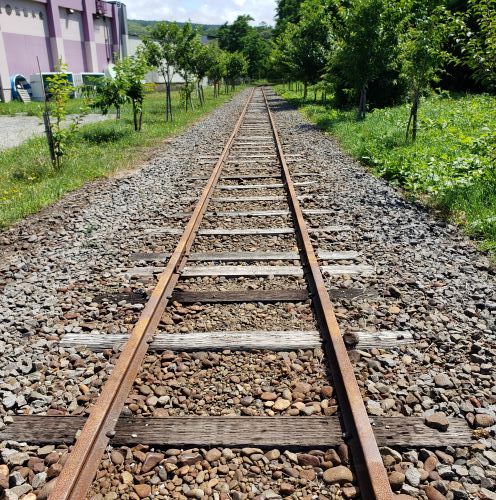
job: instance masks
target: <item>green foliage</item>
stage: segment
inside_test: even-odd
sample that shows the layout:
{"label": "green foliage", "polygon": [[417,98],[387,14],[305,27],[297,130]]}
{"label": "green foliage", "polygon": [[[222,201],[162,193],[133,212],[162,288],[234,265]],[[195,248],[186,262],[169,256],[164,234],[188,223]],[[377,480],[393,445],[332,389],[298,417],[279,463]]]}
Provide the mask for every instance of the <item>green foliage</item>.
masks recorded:
{"label": "green foliage", "polygon": [[474,32],[467,30],[466,34],[468,39],[466,46],[467,62],[473,70],[475,78],[490,89],[496,90],[496,0],[468,0],[468,11],[469,23],[471,18],[475,23],[477,28]]}
{"label": "green foliage", "polygon": [[226,54],[226,74],[225,72],[226,83],[231,86],[231,89],[234,89],[237,82],[243,77],[247,74],[248,68],[248,61],[244,55],[239,52]]}
{"label": "green foliage", "polygon": [[185,23],[182,27],[179,42],[176,48],[176,58],[177,70],[185,82],[182,92],[185,97],[184,102],[187,111],[189,107],[193,108],[192,94],[194,90],[192,84],[196,70],[195,65],[195,61],[196,55],[200,49],[201,42],[198,33],[190,23]]}
{"label": "green foliage", "polygon": [[143,42],[145,49],[145,54],[148,63],[151,67],[155,67],[165,80],[166,86],[165,90],[166,94],[166,122],[173,119],[171,92],[171,85],[175,72],[175,66],[177,63],[177,51],[182,42],[183,31],[177,23],[171,23],[159,22],[152,26],[144,37]]}
{"label": "green foliage", "polygon": [[240,52],[243,50],[244,38],[249,34],[252,29],[248,23],[254,19],[249,15],[241,15],[230,25],[226,23],[222,25],[218,32],[218,42],[220,48],[228,52]]}
{"label": "green foliage", "polygon": [[265,76],[267,60],[269,56],[270,50],[267,41],[271,33],[271,29],[266,26],[253,27],[248,23],[254,19],[248,15],[240,15],[230,26],[227,22],[218,30],[218,42],[221,49],[231,53],[240,52],[245,56],[248,62],[247,75],[254,80]]}
{"label": "green foliage", "polygon": [[354,95],[360,97],[358,109],[358,119],[365,118],[368,88],[370,84],[376,81],[382,76],[398,69],[398,35],[401,31],[403,14],[396,1],[392,0],[356,0],[347,6],[336,10],[333,24],[336,37],[335,50],[329,61],[330,73],[339,75],[339,83],[351,87]]}
{"label": "green foliage", "polygon": [[142,127],[143,103],[145,94],[149,87],[144,80],[145,76],[149,69],[145,52],[137,52],[136,56],[126,57],[121,61],[117,61],[115,65],[116,78],[115,79],[117,85],[120,90],[132,104],[133,114],[133,122],[135,131],[140,131]]}
{"label": "green foliage", "polygon": [[[0,155],[0,227],[6,227],[15,221],[35,212],[59,199],[66,193],[76,189],[88,181],[110,175],[115,171],[135,168],[150,156],[165,138],[180,133],[185,127],[199,119],[227,100],[229,96],[221,96],[216,100],[210,98],[212,90],[207,88],[205,92],[209,98],[203,108],[198,107],[192,112],[186,112],[180,109],[178,92],[172,91],[173,105],[178,109],[173,122],[164,122],[165,104],[162,93],[146,94],[144,104],[147,110],[143,122],[143,129],[147,133],[137,134],[132,131],[133,115],[132,106],[129,102],[122,107],[122,120],[108,120],[81,126],[67,142],[67,154],[59,169],[54,169],[47,155],[46,140],[42,137],[35,137],[20,146],[2,151]],[[80,99],[76,104],[81,105]]]}
{"label": "green foliage", "polygon": [[[133,20],[128,20],[128,31],[130,36],[136,36],[142,38],[146,37],[149,31],[149,29],[153,29],[156,24],[160,22],[164,22],[170,24],[171,22],[167,21]],[[194,22],[193,27],[204,35],[212,36],[216,36],[220,25],[200,24],[195,24]],[[185,23],[176,23],[181,26]]]}
{"label": "green foliage", "polygon": [[278,36],[285,30],[288,23],[295,24],[299,23],[300,17],[300,7],[303,1],[304,0],[278,0],[277,2],[275,34]]}
{"label": "green foliage", "polygon": [[366,121],[357,122],[352,112],[335,110],[318,104],[306,105],[298,94],[279,87],[278,91],[297,105],[301,105],[305,114],[320,127],[336,136],[345,150],[372,168],[375,173],[402,187],[419,197],[426,197],[435,206],[450,214],[455,220],[462,222],[469,234],[486,239],[485,246],[496,249],[496,131],[496,97],[487,95],[472,95],[456,98],[448,97],[444,94],[426,98],[423,113],[419,120],[419,126],[422,133],[415,143],[405,144],[401,127],[409,113],[409,106],[405,105],[372,111]]}
{"label": "green foliage", "polygon": [[56,168],[61,168],[62,159],[67,153],[67,143],[70,138],[75,132],[79,124],[81,116],[84,110],[67,126],[66,122],[68,102],[75,90],[67,75],[67,66],[60,61],[55,69],[56,73],[47,78],[48,84],[48,95],[51,103],[49,112],[50,122],[49,140],[50,146],[53,150],[53,161]]}
{"label": "green foliage", "polygon": [[197,92],[200,103],[203,107],[204,101],[204,94],[202,82],[207,75],[211,67],[216,64],[217,52],[218,49],[213,45],[204,45],[200,43],[195,48],[195,52],[193,58],[193,70],[197,80]]}
{"label": "green foliage", "polygon": [[417,118],[420,99],[425,92],[429,90],[431,82],[436,81],[445,64],[449,59],[449,55],[445,48],[449,33],[450,21],[446,10],[440,4],[440,0],[412,0],[409,13],[407,27],[400,40],[402,71],[408,84],[409,92],[412,105],[406,132],[406,137],[408,142],[410,125],[412,125],[412,139],[416,140],[417,128]]}
{"label": "green foliage", "polygon": [[119,83],[119,81],[109,78],[105,78],[96,89],[96,94],[91,101],[91,107],[96,108],[101,110],[102,114],[106,115],[114,107],[116,111],[116,117],[120,119],[121,107],[129,100],[124,89]]}
{"label": "green foliage", "polygon": [[290,79],[303,81],[306,95],[308,84],[317,83],[323,72],[328,59],[331,46],[331,37],[330,22],[327,3],[319,0],[305,0],[300,6],[300,21],[296,24],[288,22],[283,33],[275,39],[271,56],[271,63],[283,74]]}
{"label": "green foliage", "polygon": [[214,97],[217,97],[220,93],[220,83],[226,75],[227,67],[227,54],[215,45],[208,45],[210,64],[207,73],[208,78],[213,82],[214,86]]}

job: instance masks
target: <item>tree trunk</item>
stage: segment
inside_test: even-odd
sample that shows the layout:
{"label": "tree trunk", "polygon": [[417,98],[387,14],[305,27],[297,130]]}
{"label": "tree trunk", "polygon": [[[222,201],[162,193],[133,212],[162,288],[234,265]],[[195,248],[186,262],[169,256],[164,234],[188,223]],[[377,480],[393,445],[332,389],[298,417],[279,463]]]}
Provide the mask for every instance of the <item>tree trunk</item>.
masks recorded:
{"label": "tree trunk", "polygon": [[168,123],[169,119],[171,122],[173,118],[172,115],[171,93],[171,85],[169,80],[167,83],[166,81],[166,120]]}
{"label": "tree trunk", "polygon": [[367,94],[367,84],[364,84],[361,89],[359,105],[357,119],[361,120],[365,119],[366,112]]}
{"label": "tree trunk", "polygon": [[133,99],[132,104],[133,112],[133,116],[134,130],[137,131],[138,131],[137,113],[136,104],[136,103]]}
{"label": "tree trunk", "polygon": [[171,92],[171,83],[169,82],[167,91],[168,107],[169,111],[170,121],[173,121],[172,99]]}
{"label": "tree trunk", "polygon": [[303,98],[305,102],[307,100],[308,92],[308,83],[306,82],[304,82],[304,89]]}
{"label": "tree trunk", "polygon": [[409,141],[409,137],[410,127],[412,127],[412,142],[415,142],[417,136],[418,126],[418,110],[420,102],[420,93],[415,91],[414,95],[411,109],[406,131],[406,143],[410,142]]}
{"label": "tree trunk", "polygon": [[120,106],[116,106],[116,119],[120,119],[121,117],[121,110]]}

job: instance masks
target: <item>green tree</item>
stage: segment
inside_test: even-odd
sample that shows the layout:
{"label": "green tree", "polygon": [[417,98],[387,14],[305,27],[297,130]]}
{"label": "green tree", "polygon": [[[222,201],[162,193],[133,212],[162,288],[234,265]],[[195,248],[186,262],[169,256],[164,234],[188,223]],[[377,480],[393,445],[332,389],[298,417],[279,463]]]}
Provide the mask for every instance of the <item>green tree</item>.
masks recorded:
{"label": "green tree", "polygon": [[467,30],[466,57],[467,62],[474,72],[474,76],[477,80],[491,90],[496,90],[496,0],[468,0],[468,13],[469,19],[467,25],[472,21],[476,24],[476,30],[473,31]]}
{"label": "green tree", "polygon": [[298,24],[288,23],[282,34],[276,38],[271,58],[272,63],[286,72],[289,77],[303,82],[304,88],[304,99],[307,99],[308,85],[315,83],[319,80],[325,68],[331,47],[331,35],[329,15],[329,3],[318,0],[306,0],[301,4],[300,19]]}
{"label": "green tree", "polygon": [[215,63],[216,54],[215,52],[214,45],[205,45],[201,44],[195,44],[196,48],[194,56],[194,60],[193,64],[194,68],[194,72],[197,80],[197,92],[201,107],[203,106],[205,100],[202,82],[207,75],[210,69]]}
{"label": "green tree", "polygon": [[147,62],[147,57],[145,51],[138,51],[136,55],[126,57],[121,61],[117,61],[115,65],[116,77],[117,84],[122,90],[132,104],[133,114],[133,122],[135,131],[140,131],[142,127],[143,103],[146,91],[149,88],[144,79],[146,74],[150,69]]}
{"label": "green tree", "polygon": [[240,15],[230,26],[227,22],[219,28],[218,35],[218,42],[221,49],[232,53],[237,51],[242,52],[244,48],[244,38],[250,33],[253,28],[248,23],[254,19],[249,15]]}
{"label": "green tree", "polygon": [[275,33],[278,37],[285,29],[288,23],[297,24],[300,19],[300,7],[303,1],[304,0],[278,0],[276,10],[276,22]]}
{"label": "green tree", "polygon": [[147,35],[142,39],[146,49],[146,56],[149,65],[156,68],[163,78],[165,82],[166,102],[166,121],[173,120],[172,102],[171,93],[171,86],[175,71],[177,49],[181,41],[182,31],[179,25],[175,23],[158,22],[148,29]]}
{"label": "green tree", "polygon": [[259,79],[265,75],[267,62],[270,52],[269,46],[256,29],[252,29],[245,37],[243,41],[243,50],[242,52],[246,57],[248,61],[248,76],[253,79]]}
{"label": "green tree", "polygon": [[67,75],[67,65],[63,63],[59,60],[54,74],[47,78],[48,88],[48,97],[51,103],[48,119],[47,133],[52,160],[54,165],[57,169],[61,167],[62,159],[67,153],[67,148],[69,139],[75,132],[85,111],[83,108],[80,114],[72,121],[68,127],[65,122],[67,117],[67,107],[69,100],[74,94],[74,87]]}
{"label": "green tree", "polygon": [[248,69],[248,62],[245,56],[240,52],[236,52],[227,54],[226,59],[226,72],[225,76],[226,82],[226,91],[229,87],[234,91],[236,84],[242,77],[246,76]]}
{"label": "green tree", "polygon": [[218,97],[220,94],[220,85],[223,78],[225,78],[227,69],[227,57],[225,52],[221,50],[218,46],[214,45],[209,45],[208,49],[210,53],[211,62],[209,67],[207,73],[208,78],[213,82],[214,86],[214,97]]}
{"label": "green tree", "polygon": [[257,28],[250,26],[249,22],[254,19],[248,15],[241,15],[230,25],[226,23],[219,29],[218,36],[219,46],[221,49],[231,53],[240,52],[245,55],[248,61],[248,69],[247,73],[250,78],[259,78],[265,73],[266,63],[269,56],[270,50],[267,40],[265,39],[271,31],[264,25],[257,27]]}
{"label": "green tree", "polygon": [[397,66],[399,49],[398,34],[401,30],[401,12],[398,8],[398,2],[387,0],[354,0],[347,9],[340,9],[341,21],[334,24],[337,28],[337,35],[336,50],[330,67],[340,74],[344,81],[351,86],[355,94],[359,96],[359,101],[357,117],[361,120],[365,118],[367,102],[367,93],[370,83]]}
{"label": "green tree", "polygon": [[412,104],[406,130],[406,139],[408,143],[411,131],[412,141],[416,140],[418,128],[418,112],[422,95],[430,89],[431,83],[438,79],[439,75],[450,56],[445,49],[445,44],[448,38],[450,22],[447,11],[437,0],[413,0],[408,18],[408,26],[401,38],[400,44],[402,65],[402,71],[407,83]]}
{"label": "green tree", "polygon": [[176,53],[177,70],[184,81],[182,92],[186,110],[190,107],[193,109],[192,95],[194,90],[193,83],[195,72],[195,55],[198,51],[201,43],[198,32],[193,27],[190,23],[185,23],[181,29],[181,33],[180,40],[177,46]]}
{"label": "green tree", "polygon": [[116,119],[119,119],[121,115],[121,107],[129,100],[123,88],[120,86],[118,81],[110,78],[105,78],[98,86],[96,89],[96,95],[91,102],[91,107],[100,109],[105,116],[113,106],[116,111]]}

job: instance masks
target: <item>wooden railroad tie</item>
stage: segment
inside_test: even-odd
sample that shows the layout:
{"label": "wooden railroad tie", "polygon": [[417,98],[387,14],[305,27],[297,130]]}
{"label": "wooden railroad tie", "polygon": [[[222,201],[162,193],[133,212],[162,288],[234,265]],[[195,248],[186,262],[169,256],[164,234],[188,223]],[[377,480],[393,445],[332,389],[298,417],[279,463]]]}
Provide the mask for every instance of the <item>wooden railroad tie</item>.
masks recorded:
{"label": "wooden railroad tie", "polygon": [[[278,188],[280,189],[285,187],[285,185],[281,183],[274,183],[272,184],[264,184],[242,185],[228,185],[218,184],[215,189],[224,190],[237,190],[258,189],[269,189]],[[299,187],[304,186],[313,185],[317,183],[317,181],[306,181],[302,182],[295,182],[293,186]]]}
{"label": "wooden railroad tie", "polygon": [[[227,349],[240,351],[261,350],[286,351],[302,349],[312,349],[322,347],[322,339],[318,331],[310,330],[284,331],[254,331],[191,332],[178,334],[159,333],[154,336],[149,348],[153,351],[197,352],[202,351],[220,351]],[[75,347],[84,346],[93,351],[98,352],[114,348],[119,349],[129,339],[129,335],[115,334],[71,333],[65,335],[61,340],[61,347]],[[355,332],[354,336],[358,338],[357,348],[365,350],[374,348],[387,349],[395,348],[405,344],[415,343],[411,332],[387,331],[379,332]]]}
{"label": "wooden railroad tie", "polygon": [[[201,252],[193,253],[188,257],[188,261],[192,262],[207,261],[217,261],[221,262],[228,261],[237,261],[250,262],[255,261],[300,260],[300,256],[298,252],[265,252]],[[353,251],[318,251],[318,257],[322,260],[354,260],[360,256],[359,252]],[[130,261],[165,261],[170,257],[171,253],[135,253],[130,255]]]}
{"label": "wooden railroad tie", "polygon": [[[221,217],[225,218],[234,217],[255,217],[288,216],[292,213],[288,210],[261,210],[257,211],[252,210],[248,211],[210,211],[205,213],[205,218],[216,217]],[[306,215],[330,215],[334,214],[334,211],[329,209],[308,209],[302,211]],[[191,217],[191,213],[187,212],[178,212],[166,216],[169,218],[187,218]]]}
{"label": "wooden railroad tie", "polygon": [[[130,446],[139,444],[169,448],[185,449],[195,447],[203,448],[220,447],[240,448],[245,447],[299,449],[329,448],[337,446],[343,442],[342,426],[338,417],[225,417],[209,416],[205,417],[188,416],[184,417],[145,418],[141,417],[121,417],[117,423],[115,436],[110,440],[113,446]],[[470,429],[463,419],[451,419],[448,429],[445,433],[426,426],[422,417],[402,417],[374,417],[370,418],[378,446],[396,446],[412,448],[436,448],[470,446],[476,442]],[[0,441],[13,440],[37,445],[44,444],[72,444],[75,440],[75,435],[85,422],[85,417],[75,416],[15,416],[12,423],[0,431]]]}
{"label": "wooden railroad tie", "polygon": [[[211,291],[179,290],[175,290],[172,296],[172,300],[184,304],[205,303],[234,303],[255,302],[266,303],[289,302],[304,302],[310,299],[307,289],[291,289],[279,290],[275,290],[239,290],[225,291],[221,290]],[[123,301],[127,303],[137,304],[138,303],[145,304],[149,298],[146,294],[138,292],[109,292],[96,295],[95,301],[101,303],[105,301],[117,304]],[[377,296],[377,292],[372,289],[368,290],[359,288],[330,288],[328,292],[332,300],[353,300],[362,297],[373,297]]]}
{"label": "wooden railroad tie", "polygon": [[[180,276],[184,278],[201,277],[247,277],[286,276],[304,277],[304,272],[302,266],[261,266],[214,265],[210,266],[186,266]],[[356,275],[369,275],[375,272],[374,267],[366,265],[333,265],[327,266],[323,265],[321,268],[322,273],[333,276]],[[141,267],[131,268],[124,273],[127,278],[134,278],[151,277],[156,274],[160,274],[166,268],[162,267],[153,267],[147,266]]]}
{"label": "wooden railroad tie", "polygon": [[[208,229],[202,229],[198,230],[198,236],[242,236],[246,235],[250,236],[255,235],[261,235],[272,236],[288,234],[295,234],[294,228],[288,227],[282,227],[278,228],[246,228],[226,229],[222,228]],[[318,228],[312,228],[308,231],[314,234],[336,232],[345,232],[352,231],[352,227],[347,225],[335,225],[333,226],[326,226]],[[184,231],[182,228],[158,228],[156,229],[145,229],[144,233],[148,235],[182,235]]]}

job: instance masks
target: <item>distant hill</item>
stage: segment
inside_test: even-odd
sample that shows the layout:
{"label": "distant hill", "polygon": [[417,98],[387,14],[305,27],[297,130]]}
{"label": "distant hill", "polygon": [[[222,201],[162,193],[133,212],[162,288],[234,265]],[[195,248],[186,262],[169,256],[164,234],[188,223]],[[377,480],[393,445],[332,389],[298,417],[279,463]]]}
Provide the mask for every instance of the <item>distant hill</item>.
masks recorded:
{"label": "distant hill", "polygon": [[[128,20],[128,25],[129,35],[136,36],[140,37],[146,34],[148,27],[152,26],[159,21],[139,20]],[[214,25],[196,24],[192,23],[194,27],[199,27],[203,35],[215,36],[218,30],[221,25]],[[185,23],[177,23],[181,25]]]}

